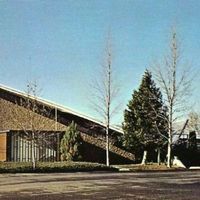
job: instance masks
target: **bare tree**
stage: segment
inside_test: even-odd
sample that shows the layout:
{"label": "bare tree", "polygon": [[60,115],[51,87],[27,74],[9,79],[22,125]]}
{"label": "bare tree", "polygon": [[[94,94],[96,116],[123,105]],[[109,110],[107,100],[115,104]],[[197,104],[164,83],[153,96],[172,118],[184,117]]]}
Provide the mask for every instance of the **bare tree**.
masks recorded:
{"label": "bare tree", "polygon": [[177,33],[173,29],[172,33],[172,37],[170,43],[170,51],[169,55],[164,58],[164,62],[161,64],[156,64],[153,71],[156,79],[160,87],[164,97],[164,101],[167,108],[168,115],[165,119],[168,125],[168,133],[167,142],[168,146],[167,151],[167,166],[171,168],[171,150],[172,146],[173,138],[175,131],[174,123],[182,117],[183,113],[186,109],[187,105],[186,103],[188,99],[187,98],[191,92],[191,73],[190,69],[186,65],[182,63],[179,43],[177,39]]}
{"label": "bare tree", "polygon": [[115,101],[118,93],[119,92],[119,88],[117,85],[113,75],[113,67],[112,69],[113,61],[113,53],[112,49],[111,40],[109,36],[106,46],[105,53],[105,57],[101,70],[99,74],[97,74],[97,78],[92,82],[92,86],[91,87],[93,88],[92,95],[93,99],[92,101],[92,105],[95,111],[99,112],[98,113],[103,119],[105,125],[106,139],[106,165],[108,166],[110,165],[109,156],[109,143],[110,143],[109,139],[109,135],[110,123],[112,115],[115,113],[118,106]]}
{"label": "bare tree", "polygon": [[57,129],[57,123],[52,115],[52,109],[38,102],[38,98],[39,92],[38,87],[36,83],[28,83],[27,88],[26,94],[22,96],[12,105],[8,105],[6,112],[8,112],[9,119],[14,125],[15,129],[23,131],[23,138],[30,142],[31,150],[31,157],[32,167],[34,171],[36,167],[36,155],[37,147],[42,148],[42,144],[45,143],[49,148],[53,148],[51,141],[49,141],[50,137],[50,134],[54,134],[55,129]]}
{"label": "bare tree", "polygon": [[198,134],[200,134],[200,114],[196,112],[190,112],[189,115],[189,124],[188,124],[190,131],[194,131]]}

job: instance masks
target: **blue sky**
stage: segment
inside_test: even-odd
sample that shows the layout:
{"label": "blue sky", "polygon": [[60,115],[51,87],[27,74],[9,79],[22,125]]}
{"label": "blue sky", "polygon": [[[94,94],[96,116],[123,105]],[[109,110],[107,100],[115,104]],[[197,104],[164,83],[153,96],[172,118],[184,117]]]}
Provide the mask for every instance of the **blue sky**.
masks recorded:
{"label": "blue sky", "polygon": [[[90,89],[89,85],[91,78],[98,70],[102,61],[108,29],[112,31],[112,37],[114,60],[113,66],[121,85],[120,101],[123,102],[118,114],[114,119],[114,123],[118,123],[122,121],[123,115],[123,110],[131,97],[132,91],[138,87],[145,68],[151,66],[154,60],[161,59],[167,50],[169,42],[170,30],[173,25],[176,25],[181,40],[184,60],[189,61],[195,70],[198,70],[200,61],[199,53],[200,51],[200,1],[184,0],[144,0],[63,0],[56,1],[50,0],[6,0],[0,2],[0,83],[24,91],[28,80],[36,80],[42,89],[42,97],[84,113],[90,116],[97,117],[95,113],[91,108],[88,99]],[[193,98],[197,103],[200,96],[198,90]],[[198,85],[196,81],[196,89]]]}

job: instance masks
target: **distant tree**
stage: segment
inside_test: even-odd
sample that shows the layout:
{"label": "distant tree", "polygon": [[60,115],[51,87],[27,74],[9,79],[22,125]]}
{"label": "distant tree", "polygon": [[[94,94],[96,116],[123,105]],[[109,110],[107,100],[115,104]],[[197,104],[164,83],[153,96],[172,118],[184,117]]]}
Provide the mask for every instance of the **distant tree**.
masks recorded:
{"label": "distant tree", "polygon": [[132,98],[129,102],[127,106],[128,106],[124,113],[124,120],[123,124],[124,136],[124,146],[130,150],[136,153],[141,151],[145,152],[143,154],[142,164],[146,163],[147,152],[153,148],[154,149],[158,148],[162,144],[163,140],[162,136],[158,132],[158,127],[164,136],[166,132],[166,123],[160,115],[166,115],[166,110],[163,104],[161,92],[159,90],[152,79],[151,73],[147,69],[144,74],[143,78],[138,90],[133,92]]}
{"label": "distant tree", "polygon": [[194,131],[198,134],[200,134],[200,117],[199,113],[195,112],[190,112],[189,115],[189,124],[188,124],[190,131]]}
{"label": "distant tree", "polygon": [[81,139],[79,131],[77,130],[77,126],[73,121],[67,128],[65,133],[62,139],[61,140],[60,146],[61,160],[63,161],[67,161],[78,160],[80,158],[80,154],[79,150],[81,143]]}

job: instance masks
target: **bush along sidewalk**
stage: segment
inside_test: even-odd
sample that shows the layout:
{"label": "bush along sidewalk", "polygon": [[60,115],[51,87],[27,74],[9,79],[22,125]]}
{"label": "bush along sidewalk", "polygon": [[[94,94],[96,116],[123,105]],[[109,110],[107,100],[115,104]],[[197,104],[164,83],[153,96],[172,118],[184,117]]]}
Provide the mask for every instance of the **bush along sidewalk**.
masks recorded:
{"label": "bush along sidewalk", "polygon": [[80,162],[38,162],[35,170],[33,170],[31,162],[0,162],[0,173],[35,173],[33,172],[40,173],[50,173],[57,172],[55,173],[64,172],[78,172],[97,171],[117,171],[117,169],[113,167],[108,167],[105,165],[96,163]]}

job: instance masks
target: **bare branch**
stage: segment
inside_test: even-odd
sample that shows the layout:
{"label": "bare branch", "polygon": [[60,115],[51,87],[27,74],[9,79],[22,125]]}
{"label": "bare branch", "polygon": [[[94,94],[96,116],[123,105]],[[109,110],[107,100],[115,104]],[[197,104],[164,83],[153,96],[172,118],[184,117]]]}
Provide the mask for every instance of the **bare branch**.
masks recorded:
{"label": "bare branch", "polygon": [[106,44],[105,53],[105,58],[103,63],[101,66],[101,71],[98,75],[98,79],[95,79],[92,83],[92,87],[91,85],[92,90],[92,94],[93,100],[91,101],[93,109],[103,118],[105,124],[106,130],[106,164],[109,165],[109,133],[111,116],[116,112],[117,108],[118,107],[113,107],[113,104],[119,92],[119,88],[115,86],[115,81],[113,78],[113,67],[112,69],[113,61],[113,54],[111,40],[110,34],[109,36]]}
{"label": "bare branch", "polygon": [[185,111],[186,107],[184,104],[185,101],[187,101],[188,95],[191,91],[191,86],[190,71],[181,67],[182,63],[179,61],[181,60],[180,49],[179,41],[177,39],[177,34],[173,29],[172,36],[170,43],[170,52],[168,56],[165,56],[164,63],[162,64],[156,64],[154,71],[154,74],[158,84],[160,85],[161,90],[164,95],[165,103],[167,108],[168,114],[168,167],[170,167],[171,157],[171,149],[174,126],[173,124],[182,116],[183,111]]}

